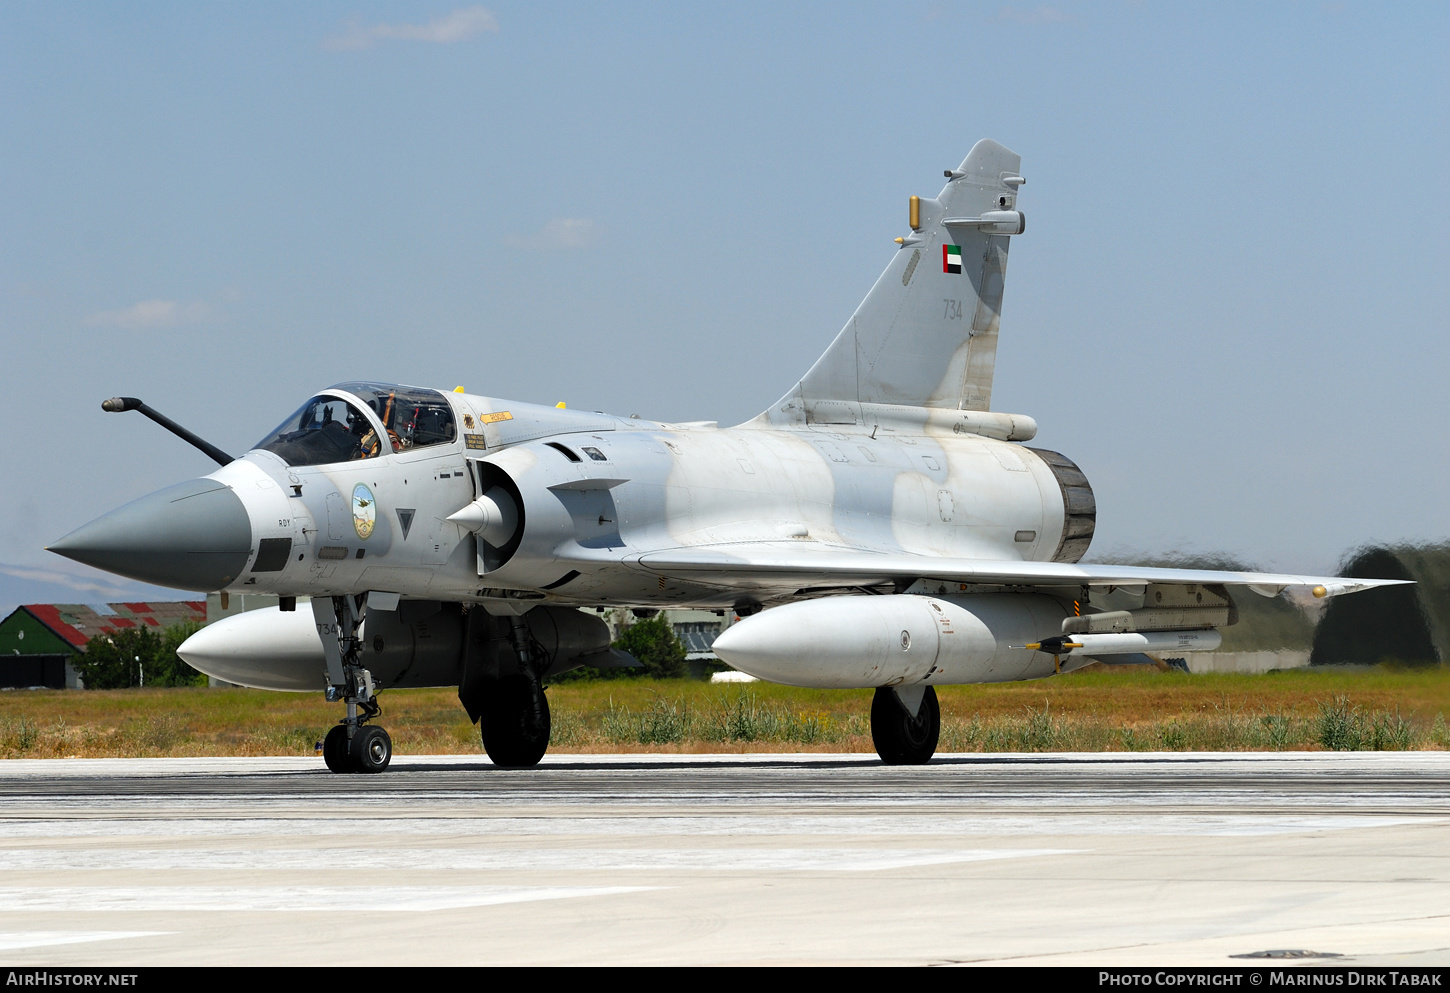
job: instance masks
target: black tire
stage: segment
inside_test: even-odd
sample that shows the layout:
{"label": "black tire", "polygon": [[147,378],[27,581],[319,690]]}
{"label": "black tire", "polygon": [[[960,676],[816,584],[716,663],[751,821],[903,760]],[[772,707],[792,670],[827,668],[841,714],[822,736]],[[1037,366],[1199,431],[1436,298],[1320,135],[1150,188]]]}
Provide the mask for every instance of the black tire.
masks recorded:
{"label": "black tire", "polygon": [[384,728],[373,725],[366,725],[358,729],[352,740],[350,752],[354,770],[363,773],[381,773],[389,766],[392,755],[392,746],[390,737]]}
{"label": "black tire", "polygon": [[323,747],[323,756],[328,769],[335,773],[350,773],[354,771],[345,726],[340,724],[332,727],[324,738]]}
{"label": "black tire", "polygon": [[547,698],[539,682],[524,676],[502,678],[489,692],[480,722],[483,747],[491,760],[497,765],[508,768],[524,768],[537,765],[548,748],[551,722]]}
{"label": "black tire", "polygon": [[924,764],[930,760],[937,747],[940,731],[940,710],[934,688],[928,686],[917,715],[909,714],[894,690],[888,687],[878,687],[875,691],[871,711],[871,726],[873,742],[880,757],[887,765]]}

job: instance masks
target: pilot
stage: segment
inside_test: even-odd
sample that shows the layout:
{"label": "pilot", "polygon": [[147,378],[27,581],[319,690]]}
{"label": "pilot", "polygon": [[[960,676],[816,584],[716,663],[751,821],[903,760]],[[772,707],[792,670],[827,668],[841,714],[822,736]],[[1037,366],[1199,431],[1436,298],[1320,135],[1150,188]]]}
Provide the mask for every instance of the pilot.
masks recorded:
{"label": "pilot", "polygon": [[[359,436],[359,449],[352,459],[358,459],[374,457],[380,454],[381,448],[377,432],[366,418],[359,414],[355,414],[354,434]],[[405,447],[404,443],[392,429],[386,429],[392,452],[400,451]]]}
{"label": "pilot", "polygon": [[350,412],[351,428],[352,432],[359,440],[351,459],[361,459],[373,457],[379,454],[380,446],[377,432],[366,418],[354,412]]}

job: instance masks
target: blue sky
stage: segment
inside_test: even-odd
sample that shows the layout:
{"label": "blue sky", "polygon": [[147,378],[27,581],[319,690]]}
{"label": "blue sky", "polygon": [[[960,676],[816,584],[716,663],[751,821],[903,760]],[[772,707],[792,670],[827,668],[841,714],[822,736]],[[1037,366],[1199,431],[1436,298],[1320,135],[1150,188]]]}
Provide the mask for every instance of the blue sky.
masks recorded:
{"label": "blue sky", "polygon": [[104,397],[136,394],[227,450],[244,451],[321,385],[370,377],[665,419],[745,420],[782,394],[826,346],[891,257],[911,193],[931,196],[977,138],[993,137],[1022,154],[1028,232],[1013,244],[993,407],[1037,417],[1040,443],[1077,459],[1099,494],[1099,533],[1092,554],[1225,551],[1269,568],[1324,570],[1360,543],[1447,537],[1446,350],[1450,249],[1450,8],[1442,4],[894,3],[890,4],[20,3],[0,4],[0,410],[0,600],[89,599],[136,590],[46,555],[42,545],[126,500],[210,469],[206,459],[137,416],[101,413]]}

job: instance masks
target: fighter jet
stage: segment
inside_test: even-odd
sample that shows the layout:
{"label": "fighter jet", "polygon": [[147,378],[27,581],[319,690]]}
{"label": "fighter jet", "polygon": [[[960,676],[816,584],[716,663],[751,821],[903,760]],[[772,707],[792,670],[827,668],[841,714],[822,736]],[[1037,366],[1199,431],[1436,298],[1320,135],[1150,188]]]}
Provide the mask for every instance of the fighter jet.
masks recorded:
{"label": "fighter jet", "polygon": [[913,196],[894,257],[853,315],[805,376],[759,416],[729,429],[712,422],[666,423],[409,386],[347,381],[313,395],[247,453],[235,459],[131,397],[105,401],[106,411],[138,409],[205,451],[221,468],[129,503],[60,539],[49,550],[122,576],[178,589],[279,596],[279,607],[237,614],[204,628],[180,648],[190,665],[226,681],[275,690],[322,691],[346,710],[323,744],[333,772],[382,772],[393,748],[377,719],[379,691],[393,687],[455,686],[491,760],[502,766],[533,766],[546,752],[551,727],[544,681],[577,666],[629,665],[592,607],[625,607],[642,616],[669,606],[732,611],[743,619],[720,634],[713,648],[730,666],[767,680],[803,686],[875,689],[870,721],[877,751],[887,764],[925,763],[936,751],[940,721],[935,685],[1044,678],[1106,658],[1215,649],[1244,589],[1270,597],[1297,586],[1325,598],[1382,584],[1380,580],[1083,564],[1095,528],[1096,502],[1086,475],[1066,455],[1028,446],[1038,429],[1032,417],[990,409],[1008,249],[1025,228],[1019,155],[988,139],[977,143],[934,199]]}

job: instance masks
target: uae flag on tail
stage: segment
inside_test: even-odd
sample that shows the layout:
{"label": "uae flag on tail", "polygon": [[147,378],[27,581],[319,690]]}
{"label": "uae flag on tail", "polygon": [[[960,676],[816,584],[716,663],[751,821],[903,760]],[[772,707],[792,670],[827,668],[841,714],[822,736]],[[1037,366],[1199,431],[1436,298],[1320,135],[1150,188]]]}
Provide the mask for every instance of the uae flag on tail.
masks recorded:
{"label": "uae flag on tail", "polygon": [[943,252],[943,273],[961,274],[962,268],[961,250],[960,246],[943,244],[942,248]]}

